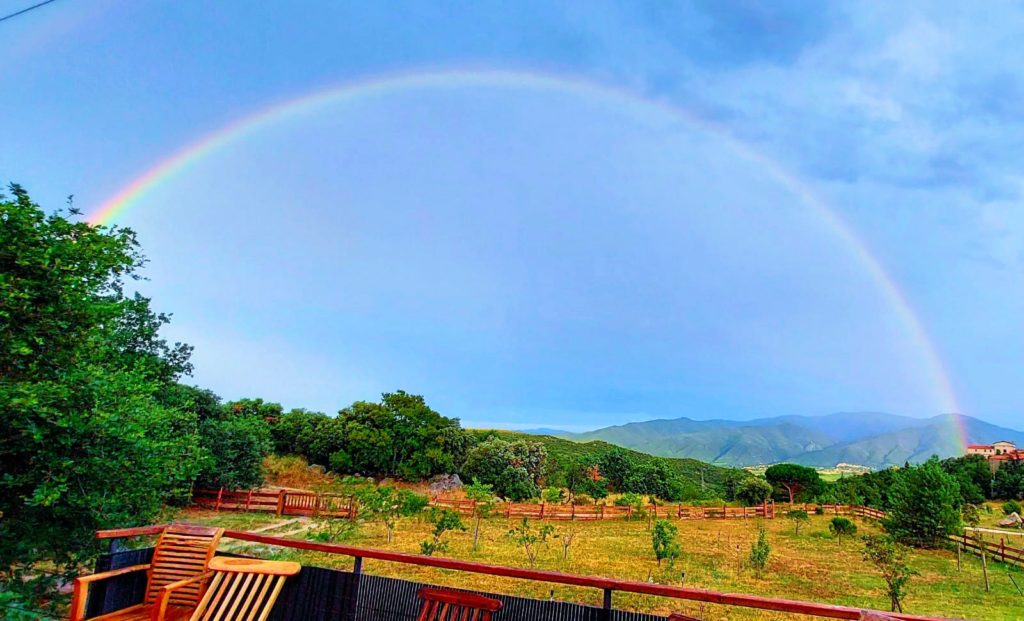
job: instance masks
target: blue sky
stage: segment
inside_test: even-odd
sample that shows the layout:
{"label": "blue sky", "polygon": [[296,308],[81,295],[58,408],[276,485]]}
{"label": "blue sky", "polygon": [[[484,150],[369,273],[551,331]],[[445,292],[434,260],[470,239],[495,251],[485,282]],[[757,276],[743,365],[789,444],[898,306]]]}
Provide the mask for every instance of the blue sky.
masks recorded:
{"label": "blue sky", "polygon": [[[167,156],[225,125],[275,104],[333,87],[391,76],[460,70],[481,75],[530,74],[548,86],[487,79],[402,86],[331,102],[249,132],[153,189],[116,221],[136,229],[150,258],[144,292],[175,317],[168,335],[196,344],[196,381],[229,399],[253,395],[328,412],[397,387],[424,394],[437,409],[473,425],[584,428],[659,417],[730,418],[868,410],[929,417],[952,407],[933,364],[940,359],[962,412],[1014,427],[1024,406],[1018,380],[1024,364],[1023,57],[1024,8],[992,2],[982,11],[962,3],[691,2],[687,3],[365,3],[133,2],[60,0],[0,25],[1,178],[24,184],[43,206],[60,206],[69,193],[88,212]],[[900,289],[931,342],[926,347],[822,206],[845,222]],[[26,4],[7,0],[4,14]]]}

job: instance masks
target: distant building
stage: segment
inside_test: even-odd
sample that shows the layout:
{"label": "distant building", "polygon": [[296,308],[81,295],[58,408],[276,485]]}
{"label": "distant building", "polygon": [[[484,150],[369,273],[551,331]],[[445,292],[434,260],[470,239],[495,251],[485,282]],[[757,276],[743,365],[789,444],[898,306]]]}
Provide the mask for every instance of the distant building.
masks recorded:
{"label": "distant building", "polygon": [[1008,441],[998,441],[991,444],[976,444],[968,445],[967,450],[967,455],[976,454],[990,457],[998,455],[1013,454],[1018,452],[1014,442]]}
{"label": "distant building", "polygon": [[968,445],[967,450],[967,455],[981,455],[987,458],[991,470],[994,474],[1002,464],[1008,461],[1024,461],[1024,450],[1018,450],[1013,442],[1007,441],[1000,441],[990,444],[976,444]]}

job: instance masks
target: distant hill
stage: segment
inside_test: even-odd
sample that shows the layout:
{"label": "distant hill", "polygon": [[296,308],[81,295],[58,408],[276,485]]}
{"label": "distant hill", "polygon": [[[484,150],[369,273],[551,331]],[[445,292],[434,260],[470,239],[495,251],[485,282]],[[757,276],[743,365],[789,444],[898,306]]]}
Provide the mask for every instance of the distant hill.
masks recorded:
{"label": "distant hill", "polygon": [[1024,432],[1008,429],[966,416],[943,415],[924,419],[874,412],[845,412],[821,416],[783,416],[743,421],[714,420],[700,421],[687,418],[653,420],[609,427],[582,433],[556,433],[560,437],[580,442],[599,440],[659,456],[695,459],[728,466],[751,466],[788,461],[818,467],[833,467],[840,463],[856,464],[877,468],[922,461],[934,454],[944,457],[961,455],[963,448],[953,426],[962,426],[970,443],[984,443],[1006,438],[1024,446]]}
{"label": "distant hill", "polygon": [[[547,451],[549,464],[549,473],[555,477],[561,476],[566,466],[578,457],[587,456],[596,459],[611,451],[624,448],[608,442],[598,440],[579,442],[549,435],[537,435],[522,431],[488,430],[469,430],[479,437],[494,435],[507,440],[516,440],[525,439],[542,443]],[[711,464],[692,458],[678,458],[666,457],[667,464],[695,487],[703,489],[707,498],[722,497],[724,493],[724,484],[727,477],[739,474],[735,468]],[[642,462],[656,458],[649,454],[626,448],[627,452],[637,461]]]}

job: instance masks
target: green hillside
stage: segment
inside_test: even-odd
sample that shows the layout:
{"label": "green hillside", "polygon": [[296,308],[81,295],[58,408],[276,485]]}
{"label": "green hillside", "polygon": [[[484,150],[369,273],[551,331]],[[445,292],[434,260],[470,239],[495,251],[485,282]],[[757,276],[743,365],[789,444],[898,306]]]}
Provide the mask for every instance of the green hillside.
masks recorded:
{"label": "green hillside", "polygon": [[714,465],[694,459],[658,457],[598,440],[579,442],[548,435],[535,435],[521,432],[502,430],[467,430],[481,439],[490,436],[497,436],[508,441],[519,440],[538,442],[544,446],[548,455],[548,480],[553,485],[559,485],[564,476],[566,466],[578,457],[587,457],[595,461],[609,452],[617,450],[623,451],[639,463],[660,460],[666,463],[686,481],[694,491],[694,498],[720,498],[724,496],[726,482],[752,476],[744,470]]}

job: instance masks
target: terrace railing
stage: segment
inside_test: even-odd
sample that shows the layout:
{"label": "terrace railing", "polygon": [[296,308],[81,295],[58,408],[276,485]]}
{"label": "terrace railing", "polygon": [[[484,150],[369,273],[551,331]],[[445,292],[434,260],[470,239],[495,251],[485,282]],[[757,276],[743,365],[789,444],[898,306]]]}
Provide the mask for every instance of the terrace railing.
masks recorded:
{"label": "terrace railing", "polygon": [[[363,559],[371,559],[421,567],[431,567],[479,575],[495,576],[596,589],[603,593],[602,607],[588,607],[560,602],[535,600],[490,594],[507,602],[502,610],[503,618],[510,620],[577,619],[595,621],[612,620],[647,621],[657,618],[651,615],[613,610],[613,597],[616,592],[650,595],[684,601],[805,615],[821,618],[860,620],[872,613],[909,621],[940,621],[937,617],[880,612],[850,607],[745,594],[726,593],[694,588],[496,565],[453,559],[301,540],[295,540],[249,532],[228,530],[224,537],[261,544],[320,553],[344,555],[354,559],[353,572],[311,568],[300,574],[295,586],[309,591],[282,596],[284,608],[275,610],[271,618],[280,621],[317,621],[331,619],[415,619],[415,608],[411,616],[394,609],[400,593],[411,592],[417,585],[405,581],[362,575]],[[159,534],[165,526],[151,526],[139,528],[97,532],[98,539],[112,539]],[[344,576],[343,582],[329,582],[328,575]],[[138,556],[140,551],[134,550],[126,553]],[[381,611],[389,606],[387,614]],[[360,602],[360,598],[373,600]]]}

